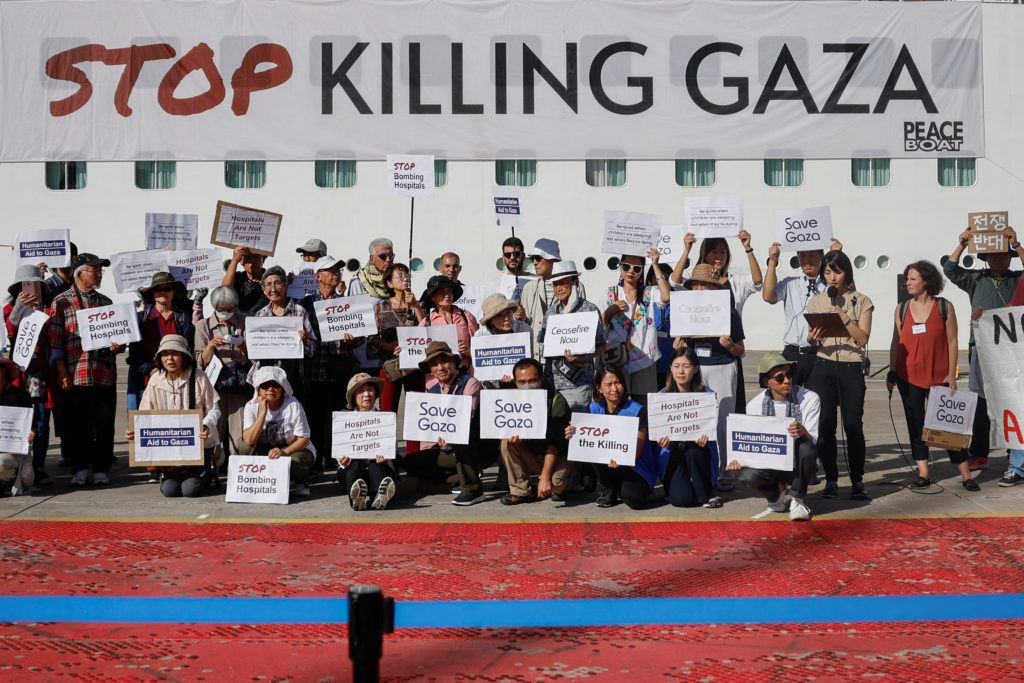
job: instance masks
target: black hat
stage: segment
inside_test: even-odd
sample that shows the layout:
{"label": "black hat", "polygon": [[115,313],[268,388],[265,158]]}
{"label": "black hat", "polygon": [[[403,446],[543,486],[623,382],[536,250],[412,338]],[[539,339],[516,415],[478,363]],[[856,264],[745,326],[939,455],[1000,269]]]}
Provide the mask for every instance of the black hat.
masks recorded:
{"label": "black hat", "polygon": [[94,254],[88,253],[82,253],[73,259],[72,267],[76,269],[82,266],[88,266],[93,267],[98,266],[105,267],[109,267],[111,264],[108,259],[101,259]]}
{"label": "black hat", "polygon": [[461,285],[442,275],[437,275],[430,278],[426,288],[420,298],[421,302],[426,306],[432,305],[431,296],[438,291],[448,288],[452,289],[453,293],[453,302],[459,300],[463,294],[463,289]]}

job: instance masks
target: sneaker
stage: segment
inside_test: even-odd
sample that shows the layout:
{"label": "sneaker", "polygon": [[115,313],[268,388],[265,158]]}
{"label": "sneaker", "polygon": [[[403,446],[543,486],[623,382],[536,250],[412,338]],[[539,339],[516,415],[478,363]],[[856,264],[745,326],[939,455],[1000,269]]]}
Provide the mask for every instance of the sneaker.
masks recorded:
{"label": "sneaker", "polygon": [[361,479],[357,479],[352,485],[349,492],[350,504],[354,510],[366,510],[369,503],[368,488],[366,482]]}
{"label": "sneaker", "polygon": [[602,486],[596,501],[598,507],[606,508],[615,506],[619,501],[617,492],[610,487]]}
{"label": "sneaker", "polygon": [[781,492],[778,499],[776,501],[767,503],[767,508],[773,512],[784,513],[789,509],[789,504],[790,502],[789,497],[785,492]]}
{"label": "sneaker", "polygon": [[39,486],[49,486],[53,484],[52,478],[43,470],[36,470],[35,473],[34,485],[38,487]]}
{"label": "sneaker", "polygon": [[161,483],[161,476],[159,470],[153,470],[148,473],[148,477],[145,483],[156,484]]}
{"label": "sneaker", "polygon": [[837,497],[838,493],[838,485],[836,481],[827,481],[824,489],[822,493],[821,492],[821,497],[827,499],[832,499]]}
{"label": "sneaker", "polygon": [[998,485],[1002,487],[1012,487],[1024,481],[1024,477],[1011,470],[1008,470],[999,481]]}
{"label": "sneaker", "polygon": [[381,482],[378,488],[376,496],[372,504],[372,508],[376,510],[385,509],[395,493],[395,485],[392,477],[385,477]]}
{"label": "sneaker", "polygon": [[856,482],[852,484],[851,491],[851,499],[856,500],[868,500],[870,499],[867,493],[863,482]]}
{"label": "sneaker", "polygon": [[989,469],[989,459],[986,457],[982,457],[973,457],[968,460],[968,463],[970,471],[977,471]]}
{"label": "sneaker", "polygon": [[790,521],[808,521],[811,517],[811,512],[804,502],[798,499],[793,499],[790,509]]}
{"label": "sneaker", "polygon": [[303,497],[308,497],[311,495],[310,488],[307,483],[296,483],[295,488],[295,492],[296,496]]}
{"label": "sneaker", "polygon": [[962,485],[967,491],[976,492],[980,491],[980,487],[978,483],[972,478],[967,479],[962,481]]}
{"label": "sneaker", "polygon": [[464,506],[469,506],[477,503],[486,501],[487,499],[486,495],[481,491],[480,493],[476,494],[465,492],[460,493],[452,502],[453,505]]}
{"label": "sneaker", "polygon": [[105,486],[109,484],[109,476],[105,473],[95,473],[93,476],[93,482],[95,486]]}
{"label": "sneaker", "polygon": [[522,496],[510,493],[509,493],[501,497],[499,501],[502,505],[511,506],[536,500],[536,496],[532,493]]}
{"label": "sneaker", "polygon": [[80,487],[86,485],[89,475],[89,471],[83,469],[76,472],[73,476],[70,481],[70,485],[74,487]]}

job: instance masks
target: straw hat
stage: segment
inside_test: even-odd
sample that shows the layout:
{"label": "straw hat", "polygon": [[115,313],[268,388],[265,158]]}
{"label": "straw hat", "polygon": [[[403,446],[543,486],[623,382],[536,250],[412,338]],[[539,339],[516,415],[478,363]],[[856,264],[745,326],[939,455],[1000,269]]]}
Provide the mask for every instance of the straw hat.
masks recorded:
{"label": "straw hat", "polygon": [[509,299],[500,293],[496,293],[487,297],[484,301],[482,307],[483,312],[479,322],[481,326],[486,325],[490,319],[506,310],[515,310],[519,305],[516,301]]}
{"label": "straw hat", "polygon": [[379,377],[372,376],[367,373],[358,373],[351,378],[348,383],[346,396],[348,408],[353,410],[354,406],[354,395],[359,388],[367,384],[371,384],[375,385],[378,396],[379,396],[381,386],[384,384],[384,380]]}
{"label": "straw hat", "polygon": [[692,289],[694,284],[699,282],[711,285],[719,289],[723,288],[722,284],[716,276],[713,267],[709,264],[700,264],[695,266],[691,275],[686,281],[684,285],[685,289]]}

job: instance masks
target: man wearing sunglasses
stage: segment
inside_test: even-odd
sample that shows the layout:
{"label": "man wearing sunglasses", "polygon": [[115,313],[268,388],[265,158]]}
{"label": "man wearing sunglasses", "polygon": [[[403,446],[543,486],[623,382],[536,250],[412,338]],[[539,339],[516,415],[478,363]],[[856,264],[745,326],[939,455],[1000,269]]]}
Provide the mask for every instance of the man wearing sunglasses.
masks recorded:
{"label": "man wearing sunglasses", "polygon": [[364,267],[357,271],[356,276],[351,279],[347,290],[349,296],[368,294],[382,300],[390,298],[391,294],[384,280],[384,274],[395,262],[394,246],[392,241],[386,238],[380,237],[370,242],[368,262]]}
{"label": "man wearing sunglasses", "polygon": [[[521,302],[523,313],[522,319],[530,325],[533,333],[534,358],[543,363],[542,352],[537,337],[543,326],[546,310],[555,299],[551,277],[553,265],[561,260],[559,243],[551,239],[543,238],[536,241],[535,245],[527,254],[532,260],[537,278],[532,280],[523,287]],[[586,293],[581,281],[577,286],[577,295],[580,300],[586,299]]]}
{"label": "man wearing sunglasses", "polygon": [[516,277],[532,277],[524,270],[525,256],[525,248],[521,240],[515,237],[508,237],[502,244],[502,257],[507,274]]}
{"label": "man wearing sunglasses", "polygon": [[729,462],[727,470],[738,471],[737,481],[765,497],[769,511],[782,513],[789,510],[791,521],[808,521],[812,514],[804,502],[808,486],[816,471],[818,427],[820,412],[820,399],[814,392],[794,384],[793,364],[778,352],[769,352],[762,357],[758,365],[760,384],[766,388],[747,404],[746,415],[784,416],[793,420],[788,429],[790,436],[794,438],[795,459],[793,470],[787,471],[741,467],[735,459]]}

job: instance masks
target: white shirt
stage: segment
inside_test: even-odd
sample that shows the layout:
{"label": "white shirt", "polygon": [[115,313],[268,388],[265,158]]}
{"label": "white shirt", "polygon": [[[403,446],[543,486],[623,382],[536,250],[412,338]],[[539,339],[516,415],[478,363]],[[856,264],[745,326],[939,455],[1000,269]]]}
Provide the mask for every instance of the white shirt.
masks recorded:
{"label": "white shirt", "polygon": [[[310,430],[304,409],[295,398],[288,396],[279,410],[268,410],[264,422],[264,426],[259,441],[267,443],[273,443],[274,447],[283,448],[293,442],[295,438],[310,437]],[[258,399],[254,398],[245,404],[243,416],[243,429],[247,429],[255,423],[259,409]],[[307,449],[316,454],[315,448],[311,441]]]}
{"label": "white shirt", "polygon": [[807,304],[813,296],[826,291],[827,287],[824,281],[820,276],[813,282],[814,294],[810,294],[809,289],[811,281],[805,274],[798,276],[791,276],[778,281],[775,289],[777,298],[784,303],[785,323],[784,344],[804,347],[808,346],[807,338],[809,330],[809,325],[803,315]]}
{"label": "white shirt", "polygon": [[[797,390],[797,401],[799,405],[801,414],[801,423],[811,436],[812,443],[817,444],[819,422],[821,409],[819,396],[814,392],[800,386]],[[769,390],[765,389],[757,394],[746,406],[746,415],[761,415],[765,393]],[[786,402],[773,401],[775,405],[775,417],[786,417]]]}

